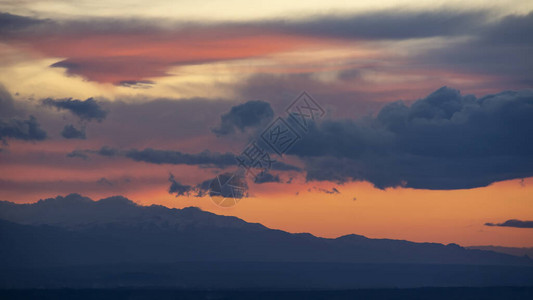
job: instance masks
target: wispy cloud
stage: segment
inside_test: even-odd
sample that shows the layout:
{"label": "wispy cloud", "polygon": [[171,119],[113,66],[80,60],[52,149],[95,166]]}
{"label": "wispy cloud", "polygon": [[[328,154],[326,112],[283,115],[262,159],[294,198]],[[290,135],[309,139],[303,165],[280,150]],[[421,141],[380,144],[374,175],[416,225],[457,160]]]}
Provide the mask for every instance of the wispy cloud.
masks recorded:
{"label": "wispy cloud", "polygon": [[486,226],[494,226],[505,227],[524,228],[533,228],[533,221],[524,221],[513,219],[509,220],[508,220],[502,223],[485,223]]}

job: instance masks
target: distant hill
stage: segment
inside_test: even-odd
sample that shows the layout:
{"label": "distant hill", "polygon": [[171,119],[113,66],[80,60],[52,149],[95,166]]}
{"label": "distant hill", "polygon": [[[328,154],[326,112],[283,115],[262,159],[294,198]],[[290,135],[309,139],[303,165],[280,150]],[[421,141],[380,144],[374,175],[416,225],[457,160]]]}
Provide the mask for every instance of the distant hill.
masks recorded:
{"label": "distant hill", "polygon": [[[496,275],[496,282],[505,282],[509,285],[526,280],[533,282],[533,265],[530,259],[495,252],[464,248],[454,244],[420,243],[399,240],[371,239],[357,235],[349,235],[333,239],[321,238],[308,234],[293,234],[278,230],[273,230],[259,224],[248,223],[236,217],[221,216],[195,208],[171,209],[161,206],[141,206],[123,197],[113,197],[95,201],[76,194],[66,196],[48,199],[32,204],[16,204],[8,202],[0,202],[0,269],[12,270],[4,273],[0,283],[9,286],[16,286],[20,283],[13,274],[20,274],[21,270],[32,270],[30,275],[23,272],[22,280],[44,272],[38,281],[51,276],[47,272],[51,268],[67,277],[89,268],[89,273],[97,269],[108,277],[111,266],[133,270],[138,266],[150,275],[143,281],[143,274],[132,275],[136,284],[157,283],[158,274],[169,272],[181,275],[183,263],[198,277],[195,267],[208,273],[212,265],[222,266],[220,272],[234,272],[236,266],[241,266],[243,274],[266,275],[253,267],[258,266],[270,274],[284,274],[288,268],[303,268],[310,272],[323,269],[324,274],[335,271],[332,278],[357,272],[361,282],[367,280],[361,270],[369,274],[381,269],[389,273],[386,282],[390,287],[408,280],[402,277],[402,272],[410,270],[416,274],[418,269],[410,269],[397,264],[434,265],[427,272],[443,270],[444,274],[464,274],[466,280],[474,280],[468,276],[478,274],[481,284],[490,276],[482,273],[485,269],[498,274],[512,274],[502,279]],[[385,282],[385,276],[374,272],[375,280],[364,286]],[[415,286],[429,280],[419,274],[419,280],[407,286]],[[454,279],[442,278],[432,284],[437,285],[447,281],[454,282],[461,276]],[[380,267],[347,267],[354,264],[381,265]],[[293,279],[303,275],[294,270]],[[456,269],[457,265],[473,266]],[[500,266],[498,270],[484,266]],[[120,282],[125,278],[116,275]],[[57,279],[54,283],[66,281]],[[320,283],[329,282],[316,279]],[[460,280],[454,285],[462,285]]]}
{"label": "distant hill", "polygon": [[469,246],[468,249],[476,249],[489,251],[493,251],[495,252],[518,256],[526,256],[526,254],[529,258],[533,258],[533,248],[521,247],[511,247],[491,246]]}

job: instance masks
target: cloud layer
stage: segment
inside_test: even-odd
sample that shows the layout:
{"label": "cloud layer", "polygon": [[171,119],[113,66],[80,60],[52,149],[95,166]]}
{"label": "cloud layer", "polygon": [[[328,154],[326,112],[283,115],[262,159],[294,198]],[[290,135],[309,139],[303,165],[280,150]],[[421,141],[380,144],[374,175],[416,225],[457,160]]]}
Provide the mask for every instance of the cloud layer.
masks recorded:
{"label": "cloud layer", "polygon": [[290,154],[297,155],[305,161],[308,180],[331,180],[341,182],[352,180],[367,180],[381,188],[400,186],[427,189],[458,189],[485,186],[496,181],[533,176],[533,140],[529,137],[533,129],[533,91],[505,92],[480,98],[472,96],[462,96],[459,91],[444,87],[408,106],[401,102],[391,103],[382,108],[375,118],[359,121],[344,120],[330,121],[314,126],[308,135],[290,150]]}

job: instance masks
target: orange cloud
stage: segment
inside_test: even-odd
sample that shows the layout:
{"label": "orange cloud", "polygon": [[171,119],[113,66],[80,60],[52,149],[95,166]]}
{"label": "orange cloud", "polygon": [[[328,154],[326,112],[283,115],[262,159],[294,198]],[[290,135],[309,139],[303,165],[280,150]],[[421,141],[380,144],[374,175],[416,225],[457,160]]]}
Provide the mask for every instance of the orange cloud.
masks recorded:
{"label": "orange cloud", "polygon": [[200,64],[210,62],[258,57],[325,43],[325,41],[309,37],[298,37],[281,34],[235,34],[219,33],[215,32],[141,33],[93,33],[77,36],[66,34],[21,38],[15,41],[18,46],[48,57],[65,58],[52,66],[67,68],[69,74],[79,75],[89,80],[104,83],[111,83],[118,84],[123,81],[138,81],[149,78],[167,75],[167,71],[174,66]]}

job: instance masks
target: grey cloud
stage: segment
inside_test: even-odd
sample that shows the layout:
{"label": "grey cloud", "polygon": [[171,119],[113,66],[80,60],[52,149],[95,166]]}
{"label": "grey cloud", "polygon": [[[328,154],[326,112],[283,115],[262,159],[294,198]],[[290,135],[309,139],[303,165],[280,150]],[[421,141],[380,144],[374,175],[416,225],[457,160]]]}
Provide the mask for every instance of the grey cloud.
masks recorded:
{"label": "grey cloud", "polygon": [[82,150],[75,150],[67,154],[67,157],[72,158],[81,158],[85,160],[89,159],[89,156]]}
{"label": "grey cloud", "polygon": [[177,164],[194,165],[213,166],[221,168],[236,164],[234,155],[230,153],[213,153],[209,151],[205,151],[197,154],[189,154],[176,151],[164,150],[160,150],[149,148],[142,150],[133,149],[125,152],[124,156],[134,160],[139,161],[156,164]]}
{"label": "grey cloud", "polygon": [[260,25],[284,32],[316,36],[367,39],[403,39],[463,35],[467,34],[472,30],[477,29],[487,21],[487,11],[480,11],[460,12],[447,10],[435,11],[396,11],[389,10],[369,13],[349,15],[327,15],[309,18],[296,21],[268,21]]}
{"label": "grey cloud", "polygon": [[525,228],[533,228],[533,221],[524,221],[513,219],[509,220],[508,220],[502,223],[485,223],[486,226],[495,226],[506,227]]}
{"label": "grey cloud", "polygon": [[7,13],[0,13],[0,34],[4,35],[5,34],[12,34],[29,27],[35,25],[43,23],[44,21],[28,17],[20,16]]}
{"label": "grey cloud", "polygon": [[84,128],[83,128],[79,130],[71,124],[69,124],[65,126],[61,133],[62,136],[67,139],[86,139],[86,136]]}
{"label": "grey cloud", "polygon": [[27,119],[20,117],[25,113],[17,108],[11,95],[1,83],[0,85],[0,141],[6,142],[9,138],[14,139],[39,141],[47,138],[46,132],[42,129],[34,116],[31,116]]}
{"label": "grey cloud", "polygon": [[442,10],[438,11],[411,11],[384,10],[380,11],[352,14],[329,14],[315,15],[295,20],[285,19],[273,19],[261,21],[241,22],[218,22],[214,23],[188,22],[164,22],[160,20],[135,19],[121,20],[106,18],[89,18],[58,22],[50,20],[46,21],[25,17],[6,14],[0,15],[0,24],[14,25],[7,30],[44,22],[46,26],[41,26],[39,33],[50,31],[68,33],[76,32],[83,33],[94,32],[137,33],[159,31],[170,28],[190,34],[191,30],[197,34],[208,33],[215,28],[221,28],[241,34],[279,32],[290,34],[347,38],[384,39],[400,39],[442,36],[461,35],[484,24],[490,12],[489,10],[465,11]]}
{"label": "grey cloud", "polygon": [[187,195],[192,191],[192,187],[188,185],[184,185],[178,182],[175,178],[173,174],[172,173],[169,175],[169,179],[168,179],[171,184],[168,192],[171,194],[176,194],[176,196],[180,196]]}
{"label": "grey cloud", "polygon": [[[237,166],[237,162],[233,153],[222,153],[212,152],[207,150],[199,153],[193,154],[183,153],[179,151],[151,149],[153,148],[147,148],[142,150],[132,149],[123,153],[124,156],[134,160],[144,162],[156,164],[172,164],[197,165],[207,167],[224,168],[232,166]],[[300,168],[291,165],[276,161],[272,166],[272,169],[286,171],[300,171]]]}
{"label": "grey cloud", "polygon": [[[125,87],[127,87],[137,89],[147,89],[152,87],[155,83],[155,82],[148,80],[126,80],[118,83],[118,85]],[[70,70],[72,67],[71,67],[63,65],[59,66],[56,67],[64,67]]]}
{"label": "grey cloud", "polygon": [[339,72],[339,73],[337,77],[338,79],[347,81],[355,79],[360,77],[361,75],[361,71],[358,69],[349,69]]}
{"label": "grey cloud", "polygon": [[304,160],[308,180],[330,180],[340,182],[351,180],[367,180],[380,188],[399,186],[428,189],[458,189],[485,186],[496,181],[533,176],[533,141],[529,137],[533,129],[533,91],[504,92],[479,98],[472,96],[462,96],[457,90],[442,88],[427,97],[417,101],[409,107],[400,102],[392,103],[384,107],[375,118],[358,121],[326,121],[311,128],[310,132],[290,150],[289,154],[297,155]]}
{"label": "grey cloud", "polygon": [[335,189],[335,187],[330,190],[322,188],[313,187],[312,189],[310,188],[309,187],[307,191],[310,192],[313,190],[323,193],[328,194],[340,194],[340,193],[336,187]]}
{"label": "grey cloud", "polygon": [[94,153],[101,155],[101,156],[105,156],[110,157],[115,156],[119,154],[119,151],[113,148],[106,146],[104,146]]}
{"label": "grey cloud", "polygon": [[4,86],[0,83],[0,118],[7,118],[15,116],[17,114],[17,110],[16,110],[14,101],[11,95]]}
{"label": "grey cloud", "polygon": [[212,197],[219,197],[240,199],[248,196],[248,186],[245,179],[243,175],[237,172],[237,173],[226,172],[218,175],[215,178],[207,180],[197,185],[196,188],[198,192],[197,196],[202,196],[207,194]]}
{"label": "grey cloud", "polygon": [[[237,166],[237,162],[233,153],[224,153],[212,152],[207,150],[202,152],[193,154],[170,150],[164,150],[148,148],[141,150],[137,149],[121,150],[104,146],[98,150],[84,149],[86,150],[75,150],[67,154],[67,157],[88,159],[90,154],[94,154],[107,157],[112,157],[117,156],[129,158],[135,161],[156,164],[189,165],[195,165],[203,167],[209,167],[222,169],[228,167]],[[272,169],[283,171],[302,171],[298,167],[276,161],[272,166]]]}
{"label": "grey cloud", "polygon": [[219,136],[226,135],[234,133],[236,129],[240,130],[242,132],[249,128],[255,127],[263,125],[272,120],[274,113],[269,103],[262,101],[248,101],[248,102],[238,105],[232,107],[229,112],[226,113],[221,116],[221,121],[220,125],[212,130],[216,134]]}
{"label": "grey cloud", "polygon": [[256,176],[254,181],[256,184],[269,183],[279,183],[282,181],[281,180],[278,174],[274,175],[268,172],[262,172]]}
{"label": "grey cloud", "polygon": [[194,188],[196,192],[196,197],[201,197],[205,196],[209,194],[210,186],[213,180],[217,178],[210,178],[212,179],[208,179],[202,182],[197,184]]}
{"label": "grey cloud", "polygon": [[18,139],[23,140],[33,140],[37,141],[46,139],[47,135],[45,131],[41,129],[39,124],[33,116],[30,116],[28,120],[16,119],[8,119],[6,120],[0,119],[0,140],[4,141],[8,138]]}
{"label": "grey cloud", "polygon": [[340,194],[340,193],[337,188],[336,189],[335,187],[330,190],[325,189],[321,188],[316,189],[320,192],[322,192],[328,194]]}
{"label": "grey cloud", "polygon": [[106,118],[107,112],[101,108],[97,101],[92,98],[89,98],[84,101],[70,98],[56,100],[49,98],[43,100],[43,104],[57,108],[59,110],[67,110],[77,116],[82,120],[89,121],[94,120],[101,121]]}
{"label": "grey cloud", "polygon": [[75,150],[67,154],[66,156],[70,158],[81,158],[86,160],[89,159],[89,154],[94,154],[106,157],[111,157],[115,156],[122,155],[119,150],[106,146],[104,146],[97,150],[86,149],[84,150]]}
{"label": "grey cloud", "polygon": [[103,177],[98,180],[97,181],[98,185],[99,184],[110,186],[113,186],[113,183],[111,181],[104,177]]}
{"label": "grey cloud", "polygon": [[[40,24],[25,32],[29,35],[40,35],[70,33],[86,34],[91,33],[135,33],[156,32],[169,33],[169,39],[177,36],[186,38],[192,32],[203,38],[212,39],[214,30],[226,32],[236,36],[242,36],[281,33],[287,35],[338,38],[349,40],[405,40],[421,38],[446,37],[465,37],[465,42],[447,40],[443,45],[426,53],[417,50],[410,68],[414,65],[444,68],[473,70],[483,74],[489,73],[497,76],[508,75],[514,83],[531,84],[531,47],[532,13],[525,15],[512,15],[502,18],[494,18],[490,9],[463,11],[441,9],[433,11],[407,11],[391,10],[352,14],[327,14],[295,19],[277,19],[261,21],[204,23],[198,22],[180,22],[172,24],[158,20],[135,19],[121,20],[88,18],[75,21],[64,21],[60,22],[36,20],[10,15],[6,17],[6,24],[30,24],[34,22]],[[95,59],[83,62],[70,58],[52,65],[54,67],[63,67],[75,74],[84,74],[83,68],[102,68],[101,72],[109,71],[108,62]],[[152,86],[149,81],[126,81],[117,84],[134,88],[146,88]],[[199,61],[172,62],[168,64],[197,64]],[[340,76],[346,78],[355,75],[347,72]]]}
{"label": "grey cloud", "polygon": [[533,51],[533,39],[531,33],[533,29],[533,11],[526,15],[512,15],[495,22],[488,24],[475,33],[473,37],[463,42],[449,44],[413,58],[419,63],[431,64],[440,68],[457,69],[484,74],[492,74],[497,77],[498,81],[507,80],[515,85],[524,86],[531,86],[533,79],[532,73],[533,63],[532,55]]}
{"label": "grey cloud", "polygon": [[206,151],[200,153],[194,154],[183,153],[179,151],[163,150],[148,148],[141,150],[136,149],[124,150],[120,150],[106,146],[104,146],[98,150],[92,150],[88,149],[84,150],[76,150],[66,155],[70,157],[88,158],[89,153],[107,157],[119,156],[128,158],[135,161],[156,164],[192,165],[196,165],[210,167],[224,168],[230,166],[237,165],[233,155],[229,153],[225,153],[223,154],[214,152]]}
{"label": "grey cloud", "polygon": [[204,181],[194,186],[185,185],[178,182],[171,173],[169,177],[169,181],[171,184],[169,188],[169,193],[178,196],[186,196],[203,197],[208,195],[212,197],[220,197],[241,199],[248,196],[248,186],[242,174],[236,173],[226,172],[217,175],[217,176]]}

